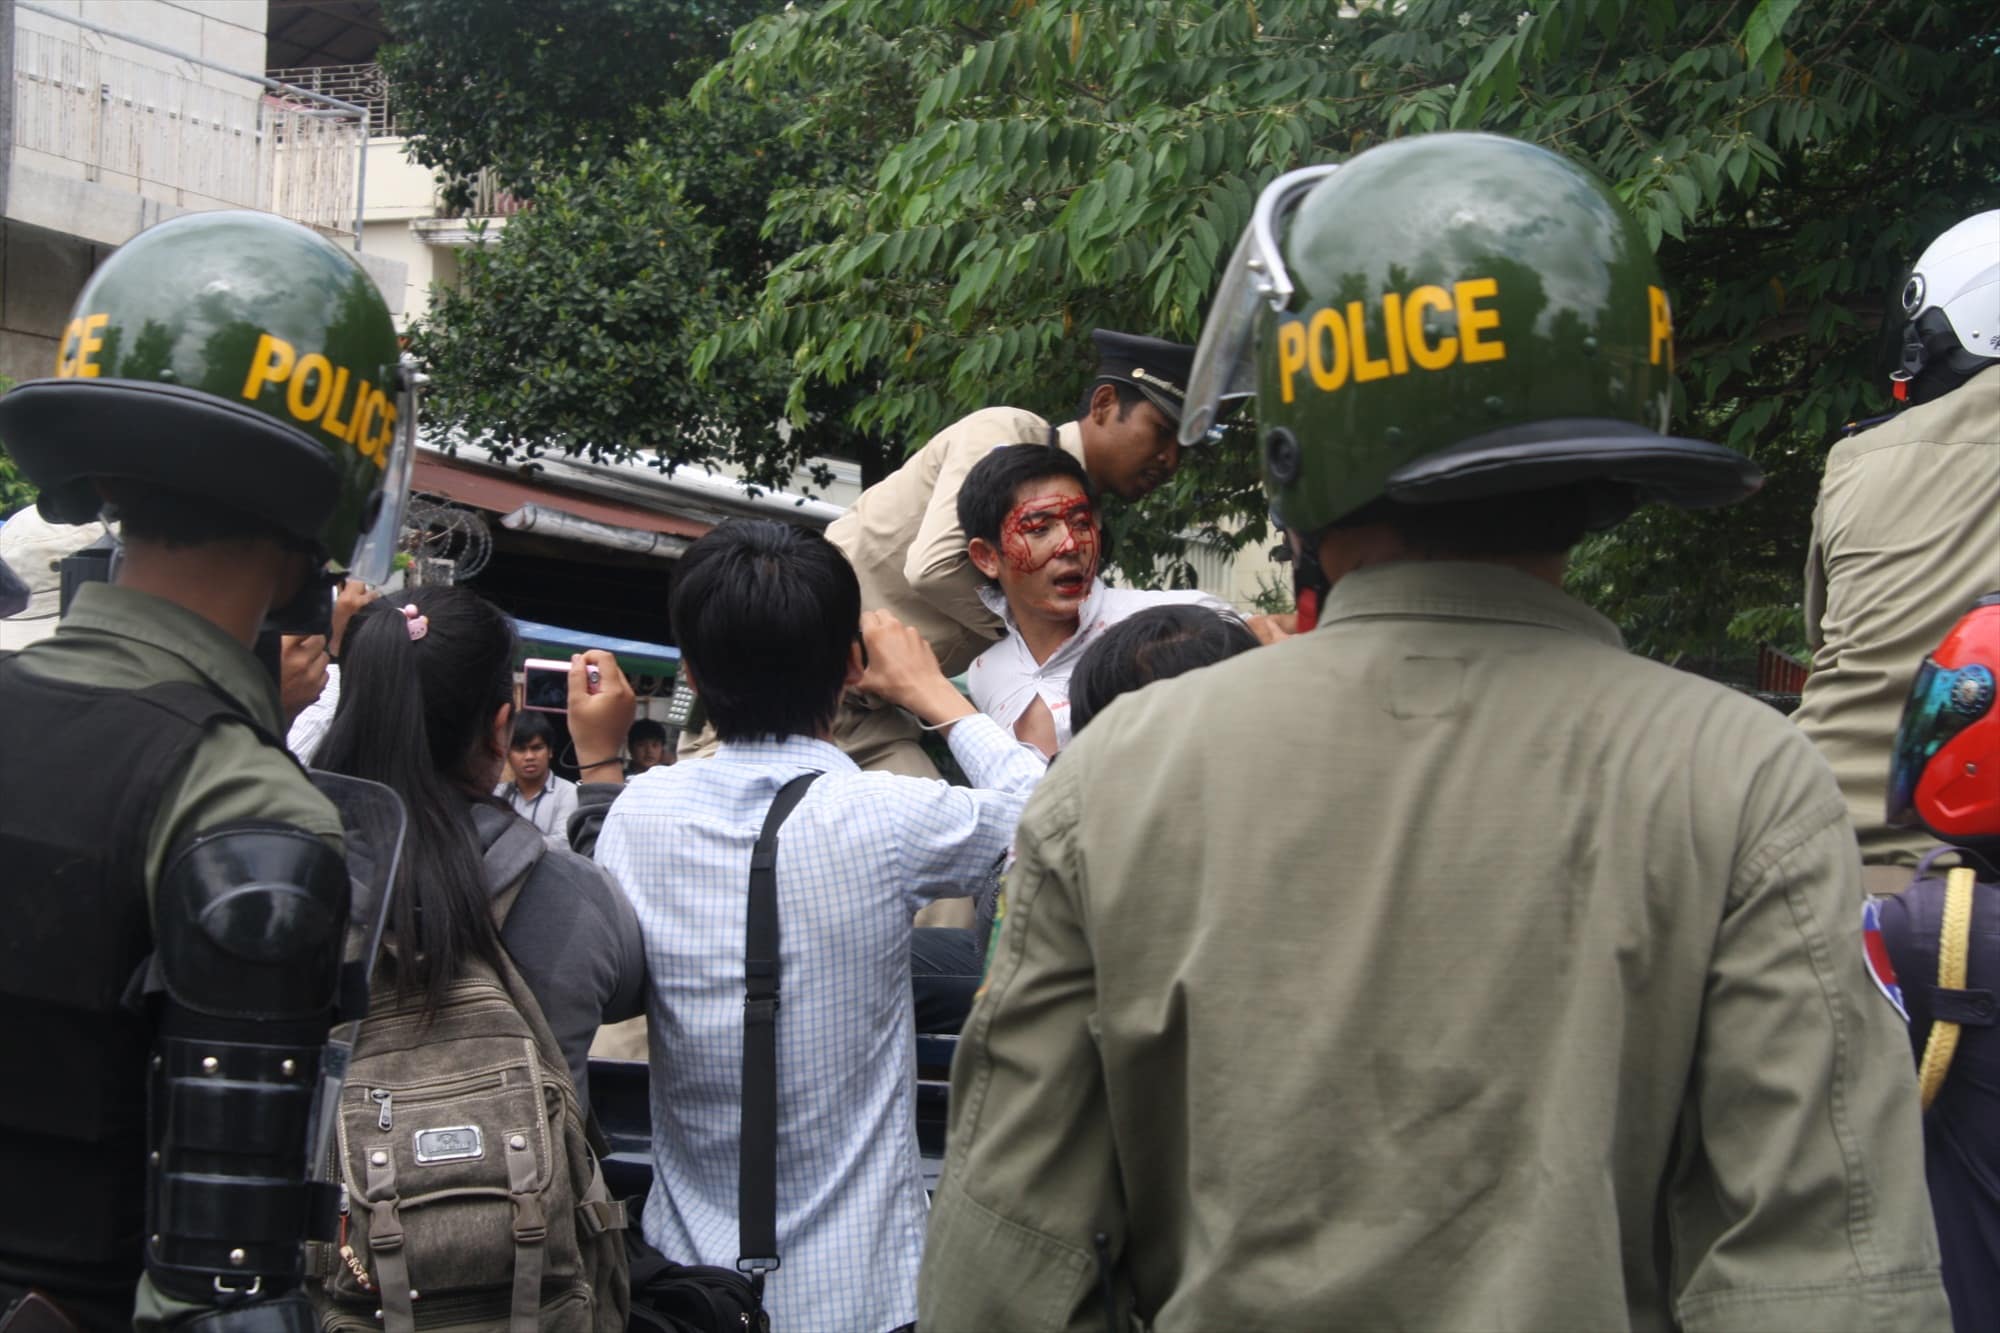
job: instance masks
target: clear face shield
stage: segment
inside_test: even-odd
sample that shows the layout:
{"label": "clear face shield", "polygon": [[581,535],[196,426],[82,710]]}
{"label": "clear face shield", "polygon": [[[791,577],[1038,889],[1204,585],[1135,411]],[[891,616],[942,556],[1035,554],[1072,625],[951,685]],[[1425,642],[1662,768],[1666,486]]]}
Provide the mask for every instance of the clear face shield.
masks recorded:
{"label": "clear face shield", "polygon": [[1229,404],[1255,395],[1258,374],[1254,333],[1261,303],[1278,312],[1288,307],[1295,290],[1280,251],[1279,232],[1283,220],[1311,189],[1338,169],[1338,164],[1325,164],[1287,172],[1268,185],[1258,198],[1251,219],[1230,260],[1200,336],[1187,391],[1179,434],[1182,446],[1197,444],[1218,426]]}
{"label": "clear face shield", "polygon": [[405,352],[399,364],[398,422],[385,464],[382,485],[373,518],[361,534],[347,570],[347,577],[378,587],[389,577],[400,541],[417,444],[421,390],[429,380],[418,368],[415,358]]}

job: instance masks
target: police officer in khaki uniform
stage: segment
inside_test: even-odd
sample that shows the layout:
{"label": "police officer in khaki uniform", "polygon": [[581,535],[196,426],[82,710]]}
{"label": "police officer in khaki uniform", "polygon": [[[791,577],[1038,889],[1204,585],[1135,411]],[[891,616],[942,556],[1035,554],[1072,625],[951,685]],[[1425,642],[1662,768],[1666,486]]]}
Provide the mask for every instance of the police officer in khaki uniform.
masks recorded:
{"label": "police officer in khaki uniform", "polygon": [[1896,395],[1910,406],[1833,446],[1825,465],[1806,568],[1805,623],[1814,655],[1796,720],[1830,763],[1847,799],[1873,892],[1899,891],[1929,842],[1920,829],[1893,827],[1884,816],[1892,740],[1914,675],[1927,652],[1981,595],[2000,590],[2000,375],[2000,356],[2000,209],[1966,219],[1939,236],[1922,254],[1901,294],[1905,326]]}
{"label": "police officer in khaki uniform", "polygon": [[1297,638],[1121,697],[1056,762],[1023,815],[1005,922],[952,1072],[950,1142],[919,1285],[920,1326],[941,1333],[987,1328],[1883,1329],[1948,1327],[1922,1177],[1916,1094],[1898,1017],[1863,972],[1858,864],[1840,796],[1805,738],[1757,700],[1625,653],[1615,627],[1561,590],[1566,548],[1641,503],[1717,504],[1748,495],[1759,474],[1728,449],[1665,435],[1672,371],[1671,314],[1643,236],[1603,185],[1544,149],[1489,135],[1413,137],[1281,178],[1265,191],[1209,315],[1182,429],[1200,431],[1222,395],[1254,392],[1267,492],[1293,540],[1302,611]]}
{"label": "police officer in khaki uniform", "polygon": [[56,632],[0,663],[0,1054],[0,1172],[11,1206],[0,1210],[0,1314],[17,1300],[51,1304],[85,1329],[187,1322],[204,1330],[308,1330],[318,1325],[300,1289],[307,1234],[330,1238],[333,1196],[306,1183],[321,1075],[337,1090],[338,1061],[321,1070],[331,1027],[366,990],[366,903],[342,857],[372,855],[379,879],[394,874],[393,855],[343,837],[342,815],[284,749],[277,681],[251,650],[261,632],[325,632],[337,571],[379,583],[394,551],[411,451],[411,382],[386,305],[357,262],[322,236],[267,214],[199,213],[151,228],[106,260],[81,293],[53,378],[27,382],[0,400],[0,441],[41,493],[40,512],[62,523],[121,518],[122,560],[110,582],[82,586]]}
{"label": "police officer in khaki uniform", "polygon": [[[958,489],[973,466],[996,446],[1043,442],[1061,447],[1083,463],[1097,488],[1129,501],[1139,499],[1165,481],[1177,469],[1181,445],[1176,437],[1192,346],[1105,330],[1092,330],[1100,362],[1078,419],[1057,426],[1022,408],[996,407],[975,412],[940,431],[892,474],[869,488],[825,532],[848,558],[861,582],[864,610],[888,610],[924,635],[947,675],[956,675],[1004,632],[1003,624],[978,595],[983,580],[970,563],[956,508]],[[874,700],[851,697],[836,724],[835,742],[864,768],[935,778],[938,772],[919,745],[920,727],[907,713]],[[701,757],[713,751],[713,734],[707,731],[686,737],[678,750],[682,758]]]}

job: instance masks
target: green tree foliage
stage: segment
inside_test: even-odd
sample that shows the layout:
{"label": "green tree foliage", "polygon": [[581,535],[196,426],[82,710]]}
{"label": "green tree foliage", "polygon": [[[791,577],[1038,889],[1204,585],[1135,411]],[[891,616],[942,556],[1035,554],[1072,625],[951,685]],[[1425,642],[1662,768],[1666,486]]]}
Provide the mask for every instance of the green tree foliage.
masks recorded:
{"label": "green tree foliage", "polygon": [[470,203],[470,180],[483,168],[491,168],[521,197],[533,196],[543,180],[580,160],[614,154],[643,133],[637,114],[685,92],[693,77],[727,49],[729,31],[761,10],[753,4],[662,3],[658,0],[540,0],[528,5],[496,0],[383,0],[383,20],[395,39],[379,56],[417,161],[441,171],[452,183],[457,205]]}
{"label": "green tree foliage", "polygon": [[[819,235],[773,270],[754,316],[722,330],[701,349],[704,366],[779,350],[792,356],[794,414],[816,386],[868,382],[855,424],[913,444],[958,413],[1000,400],[1062,413],[1090,373],[1085,329],[1098,324],[1190,339],[1259,188],[1282,170],[1413,132],[1478,128],[1535,140],[1588,164],[1613,183],[1655,241],[1678,315],[1684,429],[1745,448],[1772,476],[1764,498],[1720,515],[1648,514],[1586,547],[1572,581],[1651,652],[1712,651],[1731,637],[1787,633],[1820,457],[1843,421],[1883,407],[1879,335],[1886,299],[1925,240],[1962,215],[2000,199],[2000,11],[1991,5],[1907,0],[1667,0],[1420,0],[1391,4],[984,0],[835,0],[761,18],[737,34],[733,55],[697,88],[697,98],[784,82],[814,88],[792,134],[852,133],[859,122],[888,127],[873,175],[777,195],[769,225]],[[1237,445],[1205,451],[1123,528],[1126,565],[1150,566],[1170,535],[1260,509],[1246,434]]]}
{"label": "green tree foliage", "polygon": [[[0,451],[0,517],[4,517],[34,502],[39,492],[22,477],[11,457]],[[14,382],[8,377],[0,374],[0,395],[13,388]]]}
{"label": "green tree foliage", "polygon": [[534,207],[512,217],[500,242],[475,244],[461,253],[461,287],[437,292],[430,317],[414,331],[413,348],[432,372],[426,415],[447,427],[474,431],[498,458],[535,458],[547,450],[619,456],[643,451],[667,465],[707,456],[720,439],[769,431],[769,409],[759,412],[755,381],[695,388],[682,371],[691,345],[729,309],[730,281],[713,267],[717,232],[686,206],[678,180],[660,169],[647,141],[638,141],[601,168],[585,164],[544,181]]}
{"label": "green tree foliage", "polygon": [[548,450],[621,458],[639,455],[666,469],[690,462],[729,461],[763,484],[783,484],[803,457],[832,450],[857,457],[879,474],[879,449],[844,425],[862,386],[818,386],[800,398],[802,430],[779,431],[791,378],[778,353],[739,354],[696,385],[687,372],[700,337],[743,316],[774,263],[803,243],[812,223],[765,226],[773,190],[818,188],[851,174],[865,159],[866,122],[786,136],[802,98],[791,86],[723,90],[697,109],[683,97],[694,76],[725,49],[729,27],[757,7],[646,0],[549,0],[526,7],[492,0],[387,0],[384,14],[398,42],[382,52],[394,102],[418,160],[464,179],[485,166],[530,206],[461,257],[461,286],[440,294],[413,339],[433,378],[427,414],[441,440],[478,442],[502,459],[534,457]]}

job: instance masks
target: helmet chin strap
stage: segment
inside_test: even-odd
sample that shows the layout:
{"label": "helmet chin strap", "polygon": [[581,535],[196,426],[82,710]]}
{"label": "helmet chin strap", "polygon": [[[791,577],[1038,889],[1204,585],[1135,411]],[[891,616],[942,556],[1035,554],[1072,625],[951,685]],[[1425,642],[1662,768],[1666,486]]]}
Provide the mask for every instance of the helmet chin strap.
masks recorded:
{"label": "helmet chin strap", "polygon": [[1296,617],[1296,632],[1303,635],[1316,627],[1326,594],[1332,585],[1318,562],[1316,543],[1302,539],[1291,558]]}

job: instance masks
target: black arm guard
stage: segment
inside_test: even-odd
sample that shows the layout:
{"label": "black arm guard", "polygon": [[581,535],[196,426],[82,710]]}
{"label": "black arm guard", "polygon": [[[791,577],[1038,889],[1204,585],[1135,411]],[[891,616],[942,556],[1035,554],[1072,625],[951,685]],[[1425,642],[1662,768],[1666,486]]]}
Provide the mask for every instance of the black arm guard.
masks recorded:
{"label": "black arm guard", "polygon": [[183,847],[171,861],[154,895],[157,979],[165,987],[150,1089],[146,1267],[156,1287],[179,1300],[225,1306],[280,1295],[300,1284],[309,1219],[307,1137],[319,1060],[331,1023],[350,889],[343,861],[322,838],[291,826],[257,823],[213,829]]}

